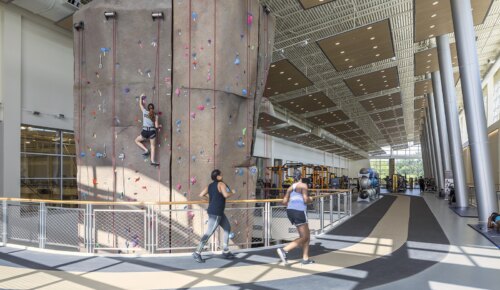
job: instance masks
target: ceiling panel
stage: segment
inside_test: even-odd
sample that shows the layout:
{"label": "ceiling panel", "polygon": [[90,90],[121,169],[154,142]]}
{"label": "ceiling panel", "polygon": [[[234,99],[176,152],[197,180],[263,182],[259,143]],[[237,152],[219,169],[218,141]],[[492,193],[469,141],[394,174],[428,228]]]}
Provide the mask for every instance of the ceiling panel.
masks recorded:
{"label": "ceiling panel", "polygon": [[395,56],[394,52],[389,19],[362,27],[318,41],[319,46],[337,71],[342,71],[390,58]]}
{"label": "ceiling panel", "polygon": [[414,87],[414,95],[417,96],[423,96],[424,94],[431,93],[432,91],[432,81],[430,80],[423,80],[425,81],[421,81],[415,82]]}
{"label": "ceiling panel", "polygon": [[306,134],[308,135],[301,136],[295,139],[294,140],[295,143],[302,144],[306,144],[322,140],[324,139],[316,135],[312,134]]}
{"label": "ceiling panel", "polygon": [[284,138],[288,138],[301,134],[307,133],[306,131],[299,128],[295,126],[289,126],[287,127],[278,129],[264,132],[266,134],[278,137]]}
{"label": "ceiling panel", "polygon": [[335,1],[337,0],[298,0],[301,5],[302,5],[303,9],[308,9],[321,5],[331,2]]}
{"label": "ceiling panel", "polygon": [[349,118],[344,112],[340,110],[336,110],[336,111],[329,112],[314,116],[307,118],[307,120],[308,120],[315,124],[319,126],[348,120]]}
{"label": "ceiling panel", "polygon": [[389,110],[387,111],[370,114],[370,116],[374,121],[375,122],[380,122],[385,120],[398,118],[403,116],[403,111],[400,107],[399,109],[393,110]]}
{"label": "ceiling panel", "polygon": [[69,31],[72,31],[73,29],[73,16],[71,15],[55,23],[56,25],[61,27]]}
{"label": "ceiling panel", "polygon": [[387,108],[399,105],[401,105],[401,95],[398,91],[398,93],[377,97],[361,101],[360,102],[361,105],[368,111],[378,110]]}
{"label": "ceiling panel", "polygon": [[264,93],[264,96],[268,97],[289,92],[292,91],[310,86],[312,85],[312,82],[299,70],[287,59],[284,59],[271,64],[266,84],[266,89]]}
{"label": "ceiling panel", "polygon": [[[436,47],[429,49],[415,53],[414,58],[414,76],[424,75],[428,73],[434,72],[439,70],[438,52]],[[452,63],[453,67],[458,66],[456,44],[452,43],[450,47],[452,59]]]}
{"label": "ceiling panel", "polygon": [[[419,42],[435,36],[447,34],[454,31],[451,12],[450,1],[446,0],[442,0],[438,1],[434,0],[415,0],[414,3],[415,34],[414,36],[415,42]],[[471,3],[473,10],[474,24],[477,25],[483,23],[486,15],[493,0],[472,0]]]}
{"label": "ceiling panel", "polygon": [[306,95],[296,98],[280,102],[277,103],[293,113],[301,114],[315,111],[335,106],[334,102],[322,92],[318,92]]}
{"label": "ceiling panel", "polygon": [[260,113],[259,116],[258,127],[261,128],[267,128],[285,123],[285,121],[279,119],[267,113]]}
{"label": "ceiling panel", "polygon": [[359,128],[357,124],[351,121],[352,122],[348,122],[341,124],[334,125],[329,127],[325,127],[324,129],[329,132],[335,135],[340,133],[343,132],[355,130]]}
{"label": "ceiling panel", "polygon": [[426,99],[425,97],[423,98],[415,99],[414,102],[414,109],[417,110],[424,109],[426,105]]}
{"label": "ceiling panel", "polygon": [[353,77],[345,80],[347,85],[355,96],[360,96],[366,94],[374,93],[380,91],[398,87],[399,85],[399,79],[397,67],[389,68],[377,71],[367,74]]}
{"label": "ceiling panel", "polygon": [[325,140],[322,140],[314,142],[308,145],[313,148],[318,148],[328,146],[334,144],[329,141]]}

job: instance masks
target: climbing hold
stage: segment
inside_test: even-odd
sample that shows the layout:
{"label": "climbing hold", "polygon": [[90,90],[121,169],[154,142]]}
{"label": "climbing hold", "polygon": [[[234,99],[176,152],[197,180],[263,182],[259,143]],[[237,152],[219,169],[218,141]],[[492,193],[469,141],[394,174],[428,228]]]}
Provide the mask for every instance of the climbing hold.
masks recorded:
{"label": "climbing hold", "polygon": [[247,128],[243,128],[242,131],[242,135],[245,136],[246,134]]}
{"label": "climbing hold", "polygon": [[188,193],[187,195],[187,192],[184,192],[183,195],[185,197],[187,197]]}
{"label": "climbing hold", "polygon": [[130,88],[125,88],[124,91],[125,94],[128,94],[130,92]]}
{"label": "climbing hold", "polygon": [[244,89],[242,91],[243,96],[246,96],[247,95],[247,91],[248,90]]}
{"label": "climbing hold", "polygon": [[100,48],[100,50],[103,54],[105,57],[107,52],[108,53],[110,50],[110,48],[109,48],[104,47]]}
{"label": "climbing hold", "polygon": [[179,119],[177,119],[175,123],[177,127],[180,127],[182,123],[183,122]]}
{"label": "climbing hold", "polygon": [[151,77],[151,71],[152,70],[148,69],[143,73],[146,73],[147,74],[150,79]]}
{"label": "climbing hold", "polygon": [[239,53],[237,53],[235,58],[234,63],[235,65],[239,65],[240,64],[240,60]]}
{"label": "climbing hold", "polygon": [[85,152],[81,152],[80,155],[80,157],[85,157],[86,155],[86,153]]}
{"label": "climbing hold", "polygon": [[239,137],[238,142],[237,140],[237,145],[240,149],[241,148],[245,147],[245,144],[242,137]]}
{"label": "climbing hold", "polygon": [[229,237],[230,239],[234,239],[235,235],[235,233],[234,232],[230,232]]}
{"label": "climbing hold", "polygon": [[118,157],[119,159],[123,161],[125,158],[125,154],[124,153],[120,153]]}
{"label": "climbing hold", "polygon": [[178,36],[181,36],[182,34],[182,33],[181,29],[178,29],[177,32]]}
{"label": "climbing hold", "polygon": [[205,108],[205,106],[204,105],[201,105],[197,106],[197,108],[199,111],[203,111]]}
{"label": "climbing hold", "polygon": [[96,152],[96,157],[99,158],[99,159],[104,157],[104,154],[100,153],[101,152]]}
{"label": "climbing hold", "polygon": [[93,181],[93,185],[97,185],[98,183],[96,178],[94,178]]}
{"label": "climbing hold", "polygon": [[250,168],[250,172],[252,175],[256,175],[257,173],[257,167],[253,166]]}
{"label": "climbing hold", "polygon": [[211,46],[212,42],[212,40],[210,39],[208,39],[208,45]]}
{"label": "climbing hold", "polygon": [[193,119],[193,121],[196,117],[196,113],[195,112],[191,112],[190,115],[191,119]]}
{"label": "climbing hold", "polygon": [[135,180],[135,182],[139,182],[140,181],[140,177],[137,177]]}
{"label": "climbing hold", "polygon": [[191,185],[192,185],[196,184],[197,180],[196,177],[191,177],[190,180]]}
{"label": "climbing hold", "polygon": [[247,23],[248,25],[252,25],[253,23],[253,15],[250,13],[248,13],[247,18]]}
{"label": "climbing hold", "polygon": [[188,211],[187,214],[189,219],[193,219],[195,215],[192,211]]}
{"label": "climbing hold", "polygon": [[196,160],[196,156],[194,155],[193,154],[191,158],[194,163]]}
{"label": "climbing hold", "polygon": [[176,188],[178,189],[176,190],[181,190],[182,189],[182,185],[181,184],[177,184]]}
{"label": "climbing hold", "polygon": [[141,49],[142,47],[143,49],[143,45],[141,40],[140,40],[137,42]]}
{"label": "climbing hold", "polygon": [[181,88],[176,88],[175,92],[176,96],[178,96],[179,97],[181,92],[180,89]]}
{"label": "climbing hold", "polygon": [[192,12],[191,14],[193,22],[194,20],[195,22],[198,18],[198,14],[196,12]]}
{"label": "climbing hold", "polygon": [[147,186],[142,186],[142,190],[143,189],[147,191]]}

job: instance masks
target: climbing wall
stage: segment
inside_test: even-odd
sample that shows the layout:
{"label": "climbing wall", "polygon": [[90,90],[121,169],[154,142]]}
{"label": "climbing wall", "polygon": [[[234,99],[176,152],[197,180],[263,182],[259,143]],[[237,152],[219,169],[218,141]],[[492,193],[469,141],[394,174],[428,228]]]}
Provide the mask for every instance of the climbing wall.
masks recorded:
{"label": "climbing wall", "polygon": [[[257,0],[156,0],[94,0],[74,15],[74,23],[83,22],[83,29],[75,30],[75,130],[77,138],[79,191],[83,200],[144,201],[181,201],[197,200],[201,190],[211,182],[209,173],[218,167],[223,173],[225,182],[237,191],[233,199],[254,199],[257,172],[252,155],[258,113],[272,52],[274,20],[264,12]],[[147,95],[146,103],[155,103],[161,125],[156,152],[159,168],[152,167],[134,142],[142,127],[142,118],[139,106],[141,92]],[[248,244],[252,237],[252,210],[229,210],[234,234],[233,242],[242,245]],[[201,235],[201,228],[193,226],[202,218],[192,213],[200,208],[181,205],[173,209],[186,211],[187,215],[175,221],[177,227],[185,228],[196,236]],[[160,227],[159,234],[165,239],[175,239],[164,235],[174,232]],[[163,19],[152,20],[152,12],[163,12]],[[105,12],[116,12],[116,16],[105,19]]]}

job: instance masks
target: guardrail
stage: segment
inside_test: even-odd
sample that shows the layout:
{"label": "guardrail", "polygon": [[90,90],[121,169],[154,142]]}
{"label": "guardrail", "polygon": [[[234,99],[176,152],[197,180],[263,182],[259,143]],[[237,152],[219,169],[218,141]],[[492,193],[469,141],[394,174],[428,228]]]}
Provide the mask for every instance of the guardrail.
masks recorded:
{"label": "guardrail", "polygon": [[[4,198],[0,198],[2,205],[0,210],[2,241],[4,246],[11,243],[41,248],[92,253],[174,253],[192,251],[197,245],[205,230],[205,223],[208,218],[206,211],[207,201],[159,202],[119,202],[97,201],[72,201]],[[256,199],[254,200],[228,200],[225,214],[230,221],[232,230],[231,239],[231,248],[239,248],[264,247],[281,243],[297,236],[296,229],[290,223],[286,215],[286,208],[281,203],[282,199]],[[311,190],[313,202],[308,207],[308,220],[310,229],[313,235],[321,234],[352,214],[352,192],[344,190]],[[221,249],[222,234],[220,230],[214,236],[208,246],[209,250],[216,251]],[[63,205],[79,206],[75,208],[62,207]]]}

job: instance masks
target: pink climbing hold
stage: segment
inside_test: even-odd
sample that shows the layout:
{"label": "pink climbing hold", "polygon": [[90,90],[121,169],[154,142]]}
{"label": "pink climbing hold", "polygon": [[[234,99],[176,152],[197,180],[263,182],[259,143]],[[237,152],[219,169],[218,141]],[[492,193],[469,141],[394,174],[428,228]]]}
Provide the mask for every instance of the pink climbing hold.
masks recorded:
{"label": "pink climbing hold", "polygon": [[253,15],[249,13],[247,17],[247,23],[248,25],[252,25],[253,23]]}
{"label": "pink climbing hold", "polygon": [[180,92],[181,94],[180,88],[176,88],[175,92],[176,96],[180,96]]}
{"label": "pink climbing hold", "polygon": [[187,214],[189,219],[193,219],[195,215],[192,211],[188,211]]}
{"label": "pink climbing hold", "polygon": [[205,108],[205,106],[204,105],[201,105],[197,106],[197,108],[199,111],[203,111]]}
{"label": "pink climbing hold", "polygon": [[195,112],[191,112],[190,115],[193,120],[196,118],[196,113]]}
{"label": "pink climbing hold", "polygon": [[176,188],[178,189],[176,190],[181,190],[182,189],[182,185],[181,184],[177,184]]}
{"label": "pink climbing hold", "polygon": [[192,185],[196,184],[197,180],[196,177],[191,177],[190,180],[191,185]]}

